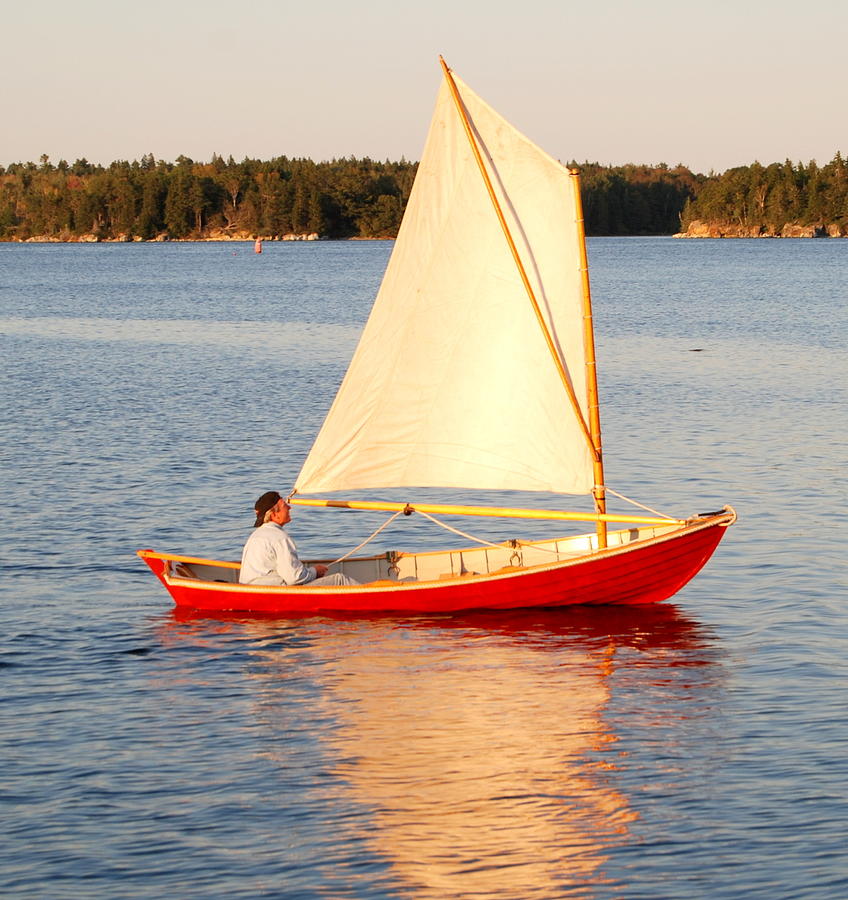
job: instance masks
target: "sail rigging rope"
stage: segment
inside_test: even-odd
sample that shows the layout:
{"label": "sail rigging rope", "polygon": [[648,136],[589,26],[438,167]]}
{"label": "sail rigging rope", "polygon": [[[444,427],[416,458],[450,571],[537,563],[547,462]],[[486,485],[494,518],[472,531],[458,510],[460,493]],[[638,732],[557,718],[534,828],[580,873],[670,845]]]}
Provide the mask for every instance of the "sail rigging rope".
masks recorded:
{"label": "sail rigging rope", "polygon": [[476,537],[453,527],[437,519],[431,515],[416,509],[418,514],[423,516],[437,525],[451,532],[468,540],[490,547],[502,549],[504,545],[503,542],[499,543],[494,543],[484,539]]}
{"label": "sail rigging rope", "polygon": [[381,532],[399,516],[404,514],[404,510],[400,510],[391,516],[368,537],[356,547],[352,549],[347,553],[330,563],[332,565],[343,561],[361,549],[369,543]]}
{"label": "sail rigging rope", "polygon": [[[467,540],[486,546],[499,549],[504,548],[504,542],[496,543],[475,536],[454,527],[421,510],[413,510],[417,513],[437,525]],[[342,556],[330,563],[332,565],[342,562],[367,545],[395,520],[400,516],[409,514],[407,508],[396,512],[381,525],[365,540]],[[667,515],[623,495],[606,485],[605,491],[631,504],[647,511],[659,517],[674,520],[674,517]],[[557,549],[538,547],[538,549],[554,553],[558,553]],[[525,542],[518,540],[512,542],[513,546],[524,546]]]}
{"label": "sail rigging rope", "polygon": [[661,518],[672,520],[675,518],[629,498],[624,495],[617,492],[607,485],[603,487],[606,492],[612,494],[622,500],[651,513]]}
{"label": "sail rigging rope", "polygon": [[[435,524],[466,539],[479,544],[500,549],[504,548],[504,543],[494,543],[467,533],[455,528],[420,510],[414,511],[431,521]],[[406,514],[406,510],[400,510],[391,516],[367,538],[357,546],[328,565],[332,565],[342,562],[371,542],[374,538],[400,516]]]}

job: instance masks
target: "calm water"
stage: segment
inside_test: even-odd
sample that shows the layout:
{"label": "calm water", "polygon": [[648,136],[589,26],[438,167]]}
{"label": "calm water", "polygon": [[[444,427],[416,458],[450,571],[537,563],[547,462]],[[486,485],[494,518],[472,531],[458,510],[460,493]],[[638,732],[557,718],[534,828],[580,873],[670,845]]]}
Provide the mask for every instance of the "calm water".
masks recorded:
{"label": "calm water", "polygon": [[[830,898],[848,896],[848,768],[846,563],[848,390],[848,241],[697,241],[602,239],[590,241],[608,478],[611,487],[663,511],[683,515],[732,503],[741,515],[707,569],[668,605],[626,612],[572,610],[430,618],[194,618],[178,614],[133,552],[140,547],[237,557],[259,492],[290,486],[344,370],[391,249],[388,243],[267,244],[260,257],[246,244],[0,246],[0,436],[2,504],[0,639],[0,895],[18,898],[559,898]],[[298,510],[290,529],[306,553],[346,552],[384,521],[337,512]],[[406,521],[379,538],[377,547],[433,547],[456,540],[424,522]],[[483,537],[508,536],[515,524],[473,525]]]}

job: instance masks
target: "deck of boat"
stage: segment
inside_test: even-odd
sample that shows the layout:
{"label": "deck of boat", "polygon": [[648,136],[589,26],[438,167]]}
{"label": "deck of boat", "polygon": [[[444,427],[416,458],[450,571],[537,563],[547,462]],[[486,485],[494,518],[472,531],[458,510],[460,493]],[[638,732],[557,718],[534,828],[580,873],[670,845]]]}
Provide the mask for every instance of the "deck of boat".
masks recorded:
{"label": "deck of boat", "polygon": [[[309,563],[322,562],[329,565],[329,573],[342,573],[365,587],[370,584],[384,586],[386,582],[401,583],[431,582],[473,576],[488,576],[586,557],[597,551],[598,541],[596,533],[528,542],[515,540],[492,546],[412,553],[389,551],[378,555],[353,558],[336,563],[325,560],[310,560]],[[239,564],[235,562],[201,560],[172,556],[166,578],[173,581],[188,580],[233,584],[239,584]],[[634,527],[608,533],[608,548],[621,547],[673,532],[678,526],[671,524],[667,526]]]}

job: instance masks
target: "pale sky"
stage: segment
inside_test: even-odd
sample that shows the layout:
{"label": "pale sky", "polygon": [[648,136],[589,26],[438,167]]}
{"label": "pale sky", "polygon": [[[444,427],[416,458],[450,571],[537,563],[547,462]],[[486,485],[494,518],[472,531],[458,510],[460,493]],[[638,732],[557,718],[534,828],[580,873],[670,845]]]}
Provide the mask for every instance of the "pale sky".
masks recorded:
{"label": "pale sky", "polygon": [[250,0],[224,3],[220,0],[147,0],[136,5],[104,0],[38,1],[8,5],[3,14],[3,49],[0,59],[0,163],[86,158],[91,162],[140,159],[146,152],[169,162],[181,154],[205,162],[215,153],[236,158],[309,157],[316,161],[347,156],[418,160],[440,80],[439,55],[480,95],[536,143],[562,161],[683,165],[704,173],[752,163],[830,161],[838,150],[848,156],[846,45],[848,41],[848,0],[709,0],[705,2],[572,0]]}

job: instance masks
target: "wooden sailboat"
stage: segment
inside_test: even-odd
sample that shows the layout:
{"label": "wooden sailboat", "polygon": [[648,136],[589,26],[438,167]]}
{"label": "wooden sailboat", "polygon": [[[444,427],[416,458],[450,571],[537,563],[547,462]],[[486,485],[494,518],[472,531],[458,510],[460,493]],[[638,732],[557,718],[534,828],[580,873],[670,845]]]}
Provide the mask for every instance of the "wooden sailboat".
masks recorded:
{"label": "wooden sailboat", "polygon": [[[590,295],[579,178],[523,136],[463,83],[442,61],[444,77],[415,182],[383,282],[343,383],[295,483],[291,504],[413,513],[595,521],[594,533],[539,541],[515,540],[466,549],[423,553],[391,552],[330,563],[361,584],[347,587],[261,586],[238,584],[239,564],[144,550],[139,552],[178,605],[197,609],[275,612],[321,610],[388,610],[431,611],[581,604],[645,604],[672,596],[701,569],[736,516],[732,508],[682,519],[607,514]],[[594,513],[315,498],[315,494],[423,487],[593,495]],[[609,523],[628,526],[609,532]]]}

